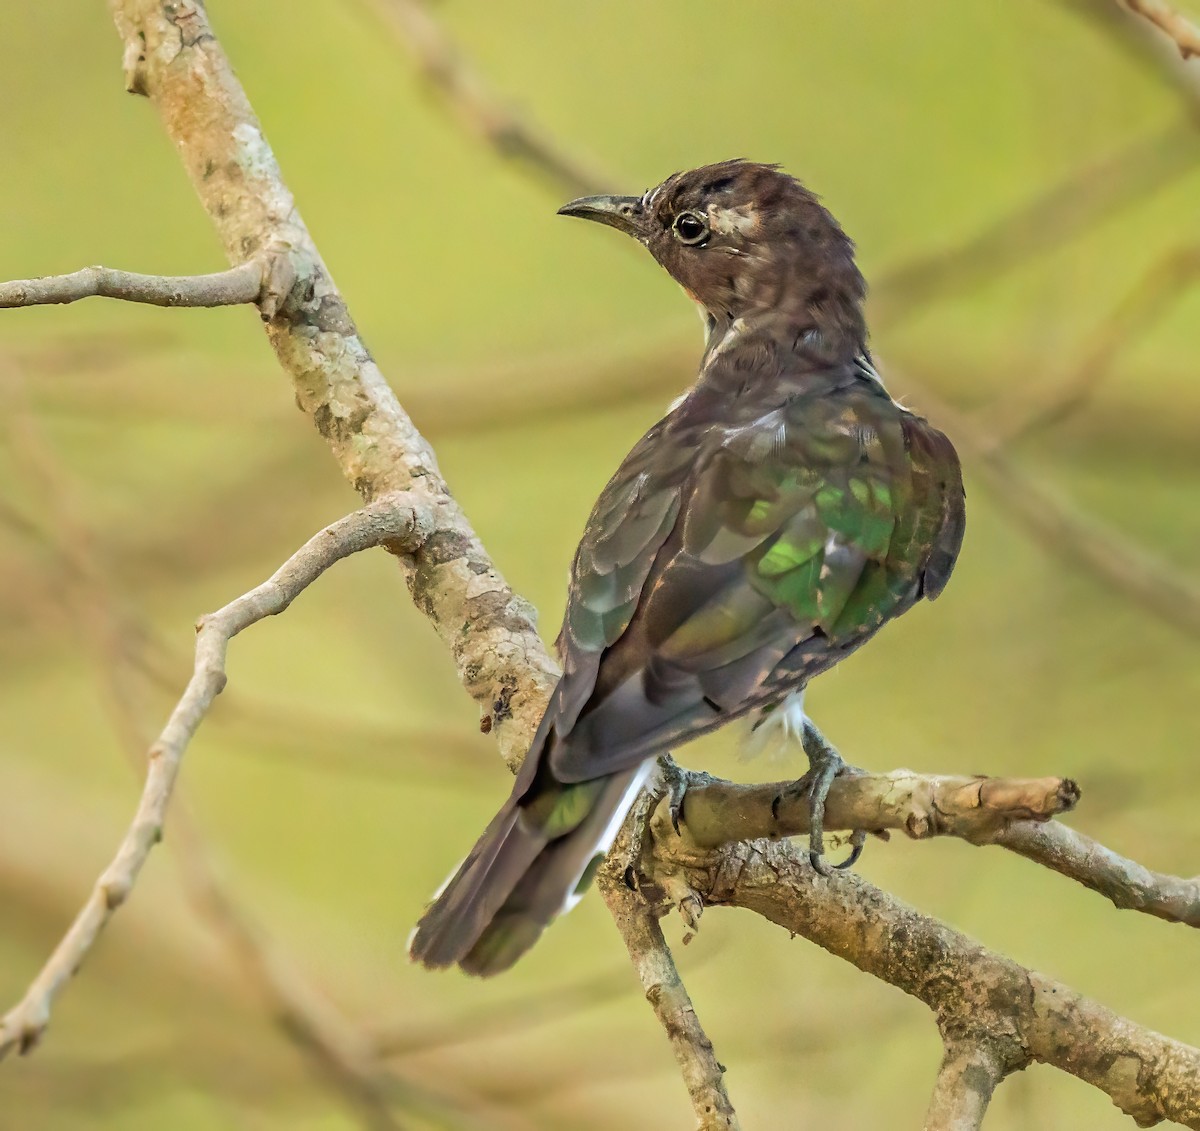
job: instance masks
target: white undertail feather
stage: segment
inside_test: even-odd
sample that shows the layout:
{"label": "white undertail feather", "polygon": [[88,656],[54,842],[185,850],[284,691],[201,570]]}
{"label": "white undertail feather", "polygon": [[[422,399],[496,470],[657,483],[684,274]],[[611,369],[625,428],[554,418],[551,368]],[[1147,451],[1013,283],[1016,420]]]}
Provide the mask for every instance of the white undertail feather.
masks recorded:
{"label": "white undertail feather", "polygon": [[644,762],[635,775],[599,839],[592,855],[572,884],[559,914],[564,914],[572,909],[581,899],[584,893],[577,890],[584,873],[596,855],[608,853],[631,807],[656,765],[656,760],[652,758]]}
{"label": "white undertail feather", "polygon": [[789,761],[803,753],[803,738],[806,716],[804,709],[805,689],[789,693],[777,706],[747,717],[748,727],[743,733],[739,753],[742,760],[747,761],[765,754],[773,762]]}

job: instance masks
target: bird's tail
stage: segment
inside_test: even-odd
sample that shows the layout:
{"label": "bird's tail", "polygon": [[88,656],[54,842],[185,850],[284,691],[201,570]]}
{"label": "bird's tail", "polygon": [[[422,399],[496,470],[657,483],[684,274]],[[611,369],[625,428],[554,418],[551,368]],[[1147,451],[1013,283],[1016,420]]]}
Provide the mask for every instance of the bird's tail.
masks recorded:
{"label": "bird's tail", "polygon": [[410,958],[430,968],[444,967],[457,963],[467,973],[486,976],[506,970],[532,946],[549,923],[577,902],[620,828],[653,763],[649,762],[616,775],[573,784],[529,782],[525,773],[520,776],[512,795],[489,825],[473,849],[426,909],[409,942]]}

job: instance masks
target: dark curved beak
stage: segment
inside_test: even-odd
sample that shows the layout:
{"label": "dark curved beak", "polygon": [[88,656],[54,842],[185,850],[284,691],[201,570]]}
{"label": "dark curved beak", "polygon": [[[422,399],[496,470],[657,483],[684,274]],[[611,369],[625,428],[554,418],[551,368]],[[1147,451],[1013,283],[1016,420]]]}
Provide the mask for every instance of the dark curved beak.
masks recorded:
{"label": "dark curved beak", "polygon": [[597,195],[575,199],[558,209],[558,214],[583,218],[611,226],[632,236],[639,235],[644,214],[642,198],[633,196]]}

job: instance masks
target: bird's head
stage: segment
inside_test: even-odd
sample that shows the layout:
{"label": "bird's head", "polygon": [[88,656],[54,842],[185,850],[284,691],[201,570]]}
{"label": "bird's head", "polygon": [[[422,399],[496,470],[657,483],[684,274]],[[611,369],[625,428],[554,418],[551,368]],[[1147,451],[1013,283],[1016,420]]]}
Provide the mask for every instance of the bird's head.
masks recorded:
{"label": "bird's head", "polygon": [[560,214],[590,219],[612,226],[636,238],[718,325],[759,318],[780,319],[800,332],[815,335],[838,352],[847,345],[858,349],[865,338],[861,309],[866,287],[853,259],[853,244],[812,192],[775,166],[734,159],[675,174],[641,196],[591,196],[574,200],[559,209]]}

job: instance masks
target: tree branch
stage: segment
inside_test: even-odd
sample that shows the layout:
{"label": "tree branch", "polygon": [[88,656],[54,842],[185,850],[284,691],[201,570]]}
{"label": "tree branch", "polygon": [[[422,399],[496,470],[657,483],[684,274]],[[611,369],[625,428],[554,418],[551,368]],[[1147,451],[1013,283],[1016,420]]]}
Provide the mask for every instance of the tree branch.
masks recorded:
{"label": "tree branch", "polygon": [[998,1040],[1015,1042],[1025,1058],[1048,1063],[1104,1091],[1120,1109],[1147,1127],[1165,1118],[1200,1130],[1200,1051],[1139,1026],[1065,986],[1017,964],[919,912],[850,872],[822,878],[788,843],[749,842],[713,850],[692,850],[684,839],[664,832],[659,824],[640,868],[704,904],[745,907],[921,1000],[933,1010],[944,1033],[985,1033]]}
{"label": "tree branch", "polygon": [[520,765],[559,673],[537,635],[531,606],[513,594],[497,571],[440,476],[434,454],[397,401],[362,342],[347,309],[307,231],[254,115],[198,2],[163,8],[154,0],[111,0],[113,14],[126,45],[126,86],[150,97],[234,263],[266,246],[285,248],[293,286],[265,328],[281,362],[294,378],[298,406],[312,417],[347,478],[368,501],[381,492],[406,490],[419,482],[433,506],[433,532],[415,551],[400,558],[415,604],[427,614],[455,661],[462,684],[475,699],[510,768]]}
{"label": "tree branch", "polygon": [[1144,18],[1173,40],[1181,55],[1185,61],[1200,54],[1200,28],[1162,0],[1118,0],[1119,3],[1133,13]]}
{"label": "tree branch", "polygon": [[326,441],[344,476],[365,500],[421,486],[435,511],[433,535],[414,553],[399,559],[415,603],[427,614],[455,662],[460,680],[492,723],[507,765],[518,765],[559,672],[538,639],[532,606],[514,594],[497,570],[441,477],[434,452],[400,405],[368,351],[308,231],[260,127],[199,2],[188,0],[165,6],[155,0],[109,0],[112,14],[125,46],[126,87],[151,100],[233,264],[271,248],[287,266],[276,273],[293,281],[264,328],[282,366],[292,377],[297,402]]}
{"label": "tree branch", "polygon": [[20,1002],[0,1020],[0,1059],[14,1048],[24,1054],[34,1047],[46,1028],[55,999],[91,949],[109,919],[129,895],[152,848],[161,840],[165,816],[186,747],[226,682],[225,655],[231,638],[254,623],[285,610],[298,594],[338,560],[369,547],[385,545],[408,553],[416,549],[431,530],[428,508],[413,498],[386,497],[330,525],[309,541],[263,584],[198,622],[194,674],[148,756],[149,766],[142,797],[132,822],[112,862],[100,876],[83,908]]}
{"label": "tree branch", "polygon": [[258,301],[264,285],[264,262],[260,259],[252,259],[224,271],[212,274],[184,276],[163,276],[142,274],[98,266],[86,267],[69,274],[0,283],[0,309],[50,304],[67,304],[89,297],[99,296],[165,307],[215,307],[253,303]]}
{"label": "tree branch", "polygon": [[[449,1126],[483,1126],[483,1120],[468,1119],[464,1099],[446,1097],[413,1082],[385,1064],[376,1038],[353,1022],[298,966],[237,899],[222,876],[206,838],[176,786],[168,845],[190,904],[223,941],[234,964],[256,992],[275,1026],[308,1058],[336,1095],[359,1115],[364,1125],[378,1131],[396,1131],[401,1126],[392,1110],[432,1114]],[[72,482],[29,409],[19,368],[0,355],[0,383],[12,446],[33,490],[40,490],[46,502],[36,510],[44,525],[31,529],[34,540],[53,555],[64,580],[54,589],[81,628],[93,654],[98,681],[105,694],[117,736],[136,774],[143,774],[144,755],[152,740],[141,721],[130,676],[134,667],[150,675],[140,651],[152,640],[151,628],[126,607],[105,569],[106,549],[79,507]],[[486,1126],[495,1126],[497,1113],[490,1109]],[[6,367],[12,380],[3,382]]]}
{"label": "tree branch", "polygon": [[[1029,779],[924,775],[901,769],[884,774],[844,775],[833,780],[825,810],[826,829],[902,830],[915,840],[949,835],[977,843],[991,842],[999,831],[1018,821],[1043,820],[1073,809],[1080,795],[1077,785],[1067,778]],[[681,819],[697,847],[712,848],[735,841],[765,838],[775,840],[806,834],[809,830],[808,797],[795,781],[745,785],[699,775],[692,775],[683,799]]]}
{"label": "tree branch", "polygon": [[[644,791],[636,801],[625,826],[599,872],[596,885],[620,931],[646,997],[667,1036],[677,1062],[697,1120],[697,1131],[738,1131],[740,1125],[723,1080],[725,1070],[699,1020],[660,927],[658,912],[637,887],[636,871],[645,844],[647,824],[658,800],[652,792]],[[660,772],[666,780],[677,780],[682,773],[668,755],[660,759]]]}
{"label": "tree branch", "polygon": [[936,1079],[925,1123],[925,1131],[977,1131],[981,1126],[994,1090],[1006,1074],[1003,1057],[993,1041],[986,1038],[971,1039],[948,1037],[944,1039],[944,1054]]}
{"label": "tree branch", "polygon": [[648,1001],[666,1033],[680,1068],[697,1120],[697,1131],[737,1131],[740,1125],[724,1084],[725,1067],[717,1060],[712,1043],[702,1027],[663,935],[658,919],[641,894],[622,881],[610,881],[601,888],[606,903],[618,926]]}
{"label": "tree branch", "polygon": [[1188,879],[1153,871],[1112,851],[1078,831],[1055,822],[1041,823],[1021,822],[997,830],[990,841],[1074,880],[1109,899],[1117,908],[1135,910],[1169,921],[1200,929],[1200,876]]}
{"label": "tree branch", "polygon": [[[1200,876],[1191,880],[1152,871],[1051,818],[1074,808],[1080,793],[1074,781],[1059,778],[1019,779],[925,775],[898,769],[889,773],[837,777],[831,785],[825,813],[826,829],[900,830],[916,841],[938,836],[956,837],[974,845],[998,845],[1061,874],[1108,898],[1117,908],[1137,910],[1165,920],[1200,928]],[[680,831],[696,849],[713,849],[739,841],[776,840],[805,834],[810,830],[807,798],[794,782],[740,784],[681,770],[686,787],[680,814]],[[661,802],[652,824],[662,836],[670,820],[669,806]]]}

